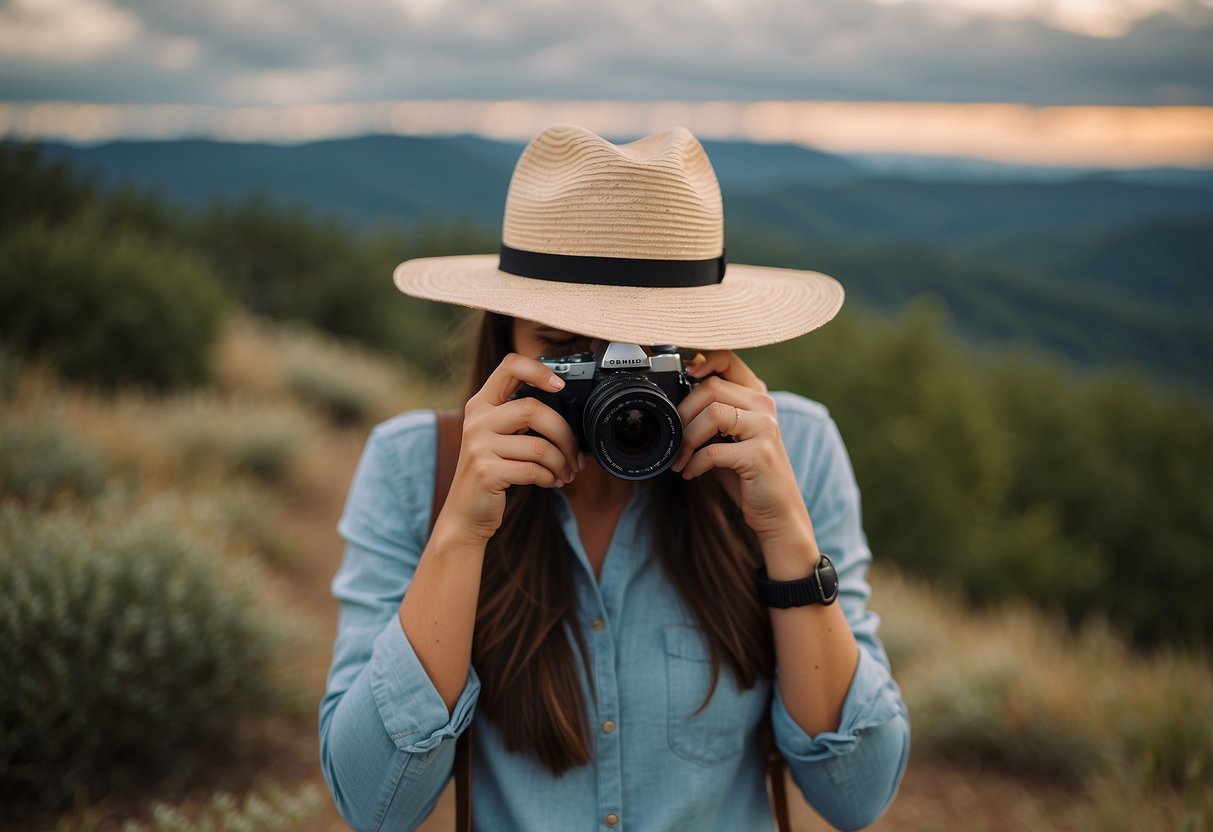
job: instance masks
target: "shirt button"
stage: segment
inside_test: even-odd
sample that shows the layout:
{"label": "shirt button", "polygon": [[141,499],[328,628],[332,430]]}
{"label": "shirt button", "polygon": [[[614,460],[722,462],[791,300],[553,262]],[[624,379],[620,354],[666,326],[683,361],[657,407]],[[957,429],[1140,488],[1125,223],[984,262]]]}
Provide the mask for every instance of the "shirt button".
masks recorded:
{"label": "shirt button", "polygon": [[605,623],[602,618],[595,618],[591,623],[592,629],[596,631],[600,631],[604,629]]}
{"label": "shirt button", "polygon": [[613,733],[616,727],[616,723],[611,720],[606,720],[601,727],[603,732],[608,734]]}
{"label": "shirt button", "polygon": [[617,814],[613,813],[608,813],[604,819],[607,826],[612,827],[616,826],[619,822],[619,818]]}

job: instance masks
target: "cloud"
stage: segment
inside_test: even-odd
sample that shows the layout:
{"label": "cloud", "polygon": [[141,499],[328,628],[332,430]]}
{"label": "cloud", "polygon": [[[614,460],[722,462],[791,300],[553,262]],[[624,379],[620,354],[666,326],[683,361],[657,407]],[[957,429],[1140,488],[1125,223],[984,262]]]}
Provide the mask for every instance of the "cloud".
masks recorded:
{"label": "cloud", "polygon": [[[136,0],[12,0],[0,8],[0,46],[15,42],[22,32],[40,32],[15,51],[0,48],[0,99],[178,103],[240,105],[441,98],[767,99],[772,98],[971,101],[1011,101],[1035,104],[1213,104],[1213,64],[1206,55],[1213,38],[1213,11],[1205,0],[1175,0],[1168,9],[1140,17],[1118,37],[1093,36],[1038,18],[988,14],[977,8],[919,0],[890,4],[861,0],[620,0],[607,6],[548,0],[348,0],[340,5],[327,0],[213,0],[207,4]],[[109,27],[84,27],[69,11],[84,9]]]}
{"label": "cloud", "polygon": [[0,8],[0,52],[7,60],[79,64],[114,54],[138,38],[141,26],[137,15],[107,5],[103,0],[15,0]]}

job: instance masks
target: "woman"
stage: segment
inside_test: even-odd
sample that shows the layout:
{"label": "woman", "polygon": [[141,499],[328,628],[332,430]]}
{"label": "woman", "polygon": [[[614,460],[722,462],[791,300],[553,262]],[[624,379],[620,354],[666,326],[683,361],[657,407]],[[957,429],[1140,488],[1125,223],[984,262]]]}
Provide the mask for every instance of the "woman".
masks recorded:
{"label": "woman", "polygon": [[[866,610],[868,550],[860,525],[858,491],[839,435],[823,406],[789,394],[773,394],[732,350],[793,338],[830,320],[842,303],[841,287],[818,273],[723,265],[721,202],[715,177],[699,143],[683,129],[616,146],[578,127],[551,127],[526,148],[510,183],[500,256],[432,258],[401,264],[396,283],[409,294],[485,309],[451,492],[428,534],[434,479],[435,420],[431,412],[403,414],[372,431],[339,528],[349,544],[333,588],[343,608],[321,720],[322,765],[342,814],[357,829],[410,829],[427,816],[451,774],[456,738],[475,721],[475,822],[483,829],[770,829],[760,729],[769,715],[776,743],[806,799],[834,826],[856,829],[873,821],[894,797],[908,755],[908,718],[876,633],[878,618]],[[575,425],[540,399],[567,384],[545,357],[590,352],[601,365],[606,342],[696,347],[676,409],[683,434],[660,467],[633,479],[610,474],[601,448],[580,448]]]}

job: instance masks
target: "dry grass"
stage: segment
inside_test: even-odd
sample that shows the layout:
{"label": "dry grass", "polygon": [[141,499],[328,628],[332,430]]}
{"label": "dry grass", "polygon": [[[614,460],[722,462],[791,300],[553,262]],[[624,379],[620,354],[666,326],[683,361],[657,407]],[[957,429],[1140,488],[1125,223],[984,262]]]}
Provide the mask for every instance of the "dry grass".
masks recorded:
{"label": "dry grass", "polygon": [[[1176,828],[1150,811],[1152,805],[1209,827],[1213,819],[1213,674],[1204,658],[1165,651],[1139,656],[1095,619],[1075,634],[1061,622],[1027,606],[1013,605],[979,612],[970,610],[955,599],[883,567],[874,578],[874,606],[883,617],[882,635],[912,716],[915,752],[995,765],[1001,769],[1083,787],[1100,817],[1117,815],[1142,821],[1109,827],[1092,815],[1089,828]],[[1171,794],[1170,801],[1151,799],[1153,795]]]}
{"label": "dry grass", "polygon": [[235,316],[227,329],[215,359],[215,383],[223,391],[264,400],[289,399],[303,405],[340,426],[367,427],[402,411],[439,402],[455,403],[449,391],[439,390],[403,363],[307,328],[244,316]]}
{"label": "dry grass", "polygon": [[215,357],[214,386],[168,396],[153,396],[130,389],[107,395],[79,386],[64,386],[49,368],[6,363],[2,447],[20,454],[21,468],[0,472],[9,491],[28,491],[37,502],[48,502],[56,489],[78,494],[96,494],[98,468],[103,469],[111,487],[123,482],[154,490],[186,487],[201,491],[218,489],[235,478],[249,477],[281,491],[303,486],[326,474],[316,466],[313,449],[330,425],[362,429],[412,407],[454,403],[453,390],[445,394],[420,380],[403,364],[303,328],[237,316],[226,332]]}
{"label": "dry grass", "polygon": [[[911,711],[915,755],[968,762],[1073,791],[1073,806],[1060,813],[1023,807],[1023,824],[996,828],[1145,830],[1213,828],[1213,680],[1206,659],[1172,653],[1139,656],[1097,621],[1076,634],[1054,619],[1024,605],[974,612],[955,598],[883,567],[874,574],[874,607],[885,618],[882,634]],[[156,399],[129,391],[107,396],[61,385],[45,368],[0,365],[0,440],[25,454],[24,473],[35,472],[26,505],[36,511],[58,496],[82,501],[123,500],[134,506],[160,500],[183,530],[222,537],[228,552],[256,552],[272,566],[294,566],[298,543],[284,538],[278,508],[331,476],[327,452],[352,436],[337,426],[365,427],[405,409],[454,399],[415,381],[401,364],[295,328],[240,318],[227,331],[216,358],[216,386],[202,391]],[[281,570],[268,569],[265,582],[279,591],[292,591]],[[97,493],[98,468],[106,485]]]}
{"label": "dry grass", "polygon": [[[268,832],[293,829],[318,809],[324,799],[316,787],[309,785],[295,792],[286,791],[272,782],[245,795],[242,801],[227,792],[217,792],[201,805],[196,801],[186,801],[179,805],[156,801],[148,810],[147,821],[126,820],[121,827],[121,832]],[[75,812],[60,819],[54,832],[99,832],[116,828],[118,822],[100,806]]]}
{"label": "dry grass", "polygon": [[82,388],[61,386],[50,372],[35,369],[25,373],[12,398],[6,402],[3,423],[29,431],[52,424],[61,435],[60,444],[85,447],[107,461],[110,477],[133,481],[148,489],[189,486],[203,488],[243,474],[273,485],[289,487],[305,480],[309,473],[306,459],[308,446],[319,440],[323,425],[313,415],[291,403],[227,398],[207,389],[160,398],[132,390],[106,396]]}

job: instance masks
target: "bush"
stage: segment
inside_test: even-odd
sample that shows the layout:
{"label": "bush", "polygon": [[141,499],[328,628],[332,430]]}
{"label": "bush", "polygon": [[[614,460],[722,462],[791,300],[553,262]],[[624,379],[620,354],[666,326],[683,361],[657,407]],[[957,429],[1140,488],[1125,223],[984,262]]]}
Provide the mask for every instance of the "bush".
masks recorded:
{"label": "bush", "polygon": [[55,832],[283,832],[294,829],[312,829],[314,824],[313,820],[323,801],[323,791],[310,784],[292,792],[271,781],[247,793],[242,801],[232,794],[220,790],[203,801],[191,799],[181,803],[153,802],[146,813],[147,819],[130,819],[123,821],[104,805],[77,808],[66,815],[59,817],[54,827]]}
{"label": "bush", "polygon": [[270,670],[280,630],[262,606],[256,575],[246,567],[225,569],[215,548],[180,532],[165,513],[150,511],[124,519],[103,514],[92,523],[62,512],[23,516],[11,505],[0,512],[0,679],[0,802],[12,811],[52,808],[82,794],[94,797],[160,780],[185,778],[211,757],[242,716],[277,700]]}
{"label": "bush", "polygon": [[[1067,547],[1057,558],[1041,557],[1050,547],[1023,548],[1019,563],[1053,560],[1057,579],[1028,587],[1030,595],[1040,590],[1077,620],[1090,609],[1107,609],[1113,620],[1144,642],[1181,641],[1191,645],[1207,644],[1213,633],[1213,608],[1206,602],[1213,583],[1213,465],[1213,421],[1207,407],[1181,395],[1153,393],[1133,377],[1104,376],[1082,382],[1040,361],[1016,357],[994,365],[988,377],[989,398],[1001,414],[1017,466],[1004,500],[1007,515],[1048,514],[1052,527],[1049,537]],[[990,597],[1007,594],[1006,579],[991,587]],[[1133,591],[1125,592],[1126,581],[1132,582]]]}
{"label": "bush", "polygon": [[64,163],[46,161],[37,145],[19,143],[0,140],[0,238],[6,237],[16,227],[34,219],[54,224],[62,222],[75,215],[84,207],[96,203],[98,195],[92,183]]}
{"label": "bush", "polygon": [[230,321],[216,354],[215,383],[223,392],[260,400],[282,398],[300,402],[340,426],[370,426],[407,409],[430,405],[449,397],[449,392],[439,393],[431,382],[399,361],[297,323],[287,324],[239,315]]}
{"label": "bush", "polygon": [[760,376],[774,389],[789,389],[826,403],[846,440],[863,496],[865,523],[876,555],[932,576],[947,576],[966,588],[972,553],[980,550],[982,525],[996,522],[1012,463],[998,414],[991,406],[970,363],[939,331],[944,312],[936,305],[920,304],[894,325],[849,312],[805,338],[753,353],[752,362]]}
{"label": "bush", "polygon": [[454,306],[407,297],[394,288],[391,271],[401,260],[433,253],[453,254],[496,250],[496,235],[483,235],[469,229],[424,228],[411,235],[364,234],[338,218],[324,216],[255,194],[235,202],[214,204],[195,219],[187,243],[206,257],[233,296],[255,314],[277,319],[303,321],[317,328],[403,357],[436,376],[445,370],[445,355],[438,348],[461,314]]}
{"label": "bush", "polygon": [[206,526],[216,530],[238,550],[252,552],[269,564],[289,568],[299,566],[299,542],[290,535],[284,527],[281,508],[274,492],[246,479],[235,479],[207,489],[206,497],[200,501]]}
{"label": "bush", "polygon": [[101,453],[78,439],[53,421],[44,421],[32,426],[0,421],[0,496],[13,497],[33,507],[46,507],[59,493],[88,498],[99,494],[105,485],[108,463]]}
{"label": "bush", "polygon": [[294,475],[313,448],[318,437],[318,427],[314,419],[294,404],[234,400],[226,401],[206,395],[192,395],[173,400],[153,414],[155,421],[147,426],[153,437],[149,444],[159,444],[162,457],[192,472],[212,471],[225,476],[248,474],[270,484],[284,484]]}
{"label": "bush", "polygon": [[10,352],[4,349],[0,349],[0,400],[11,399],[16,395],[19,388],[21,379],[25,370],[23,361]]}
{"label": "bush", "polygon": [[316,339],[314,343],[317,348],[310,360],[305,354],[288,363],[286,383],[291,392],[300,400],[316,408],[338,426],[369,425],[393,415],[390,409],[383,407],[384,401],[400,391],[406,382],[399,376],[391,378],[387,373],[375,378],[376,368],[369,362],[359,363],[352,349],[341,355],[323,349],[323,341]]}
{"label": "bush", "polygon": [[112,387],[128,381],[158,389],[198,382],[207,376],[209,352],[217,336],[226,305],[221,287],[201,259],[151,242],[128,230],[107,233],[88,219],[55,230],[36,222],[17,228],[0,241],[0,339],[6,347],[26,356],[43,355],[65,376]]}
{"label": "bush", "polygon": [[291,793],[271,784],[261,791],[248,794],[241,806],[231,794],[221,792],[214,795],[205,809],[195,815],[166,804],[156,804],[152,810],[151,824],[128,822],[122,828],[122,832],[275,832],[296,828],[319,809],[322,799],[320,791],[314,786],[306,786],[297,793]]}
{"label": "bush", "polygon": [[1060,621],[1047,618],[1021,604],[991,608],[978,615],[946,596],[905,579],[886,567],[875,573],[873,605],[887,622],[881,634],[913,720],[915,750],[958,759],[988,761],[1004,769],[1076,783],[1137,770],[1145,786],[1207,790],[1213,773],[1213,675],[1202,658],[1162,651],[1150,657],[1135,654],[1094,618],[1074,635]]}
{"label": "bush", "polygon": [[1213,539],[1213,419],[1206,404],[1177,394],[1160,394],[1130,376],[1084,378],[1040,358],[970,356],[946,334],[947,312],[937,303],[919,302],[894,324],[849,311],[805,338],[747,353],[745,357],[772,388],[793,390],[825,403],[841,427],[863,496],[865,525],[876,556],[962,589],[972,598],[990,603],[1015,596],[1066,614],[1075,625],[1093,610],[1108,610],[1114,623],[1144,644],[1178,643],[1199,647],[1213,637],[1213,609],[1206,597],[1213,580],[1209,541]]}
{"label": "bush", "polygon": [[[322,435],[322,424],[316,416],[286,397],[255,400],[244,394],[223,398],[213,389],[195,390],[166,396],[148,395],[145,391],[127,390],[100,396],[96,391],[59,384],[54,375],[34,369],[25,374],[20,389],[0,418],[0,444],[16,451],[11,459],[0,459],[0,488],[28,479],[33,490],[65,491],[86,497],[96,493],[94,482],[108,473],[107,487],[117,482],[151,490],[185,485],[191,488],[218,488],[218,481],[247,476],[275,486],[291,486],[311,482],[315,447]],[[22,498],[26,503],[47,504],[43,501]]]}

